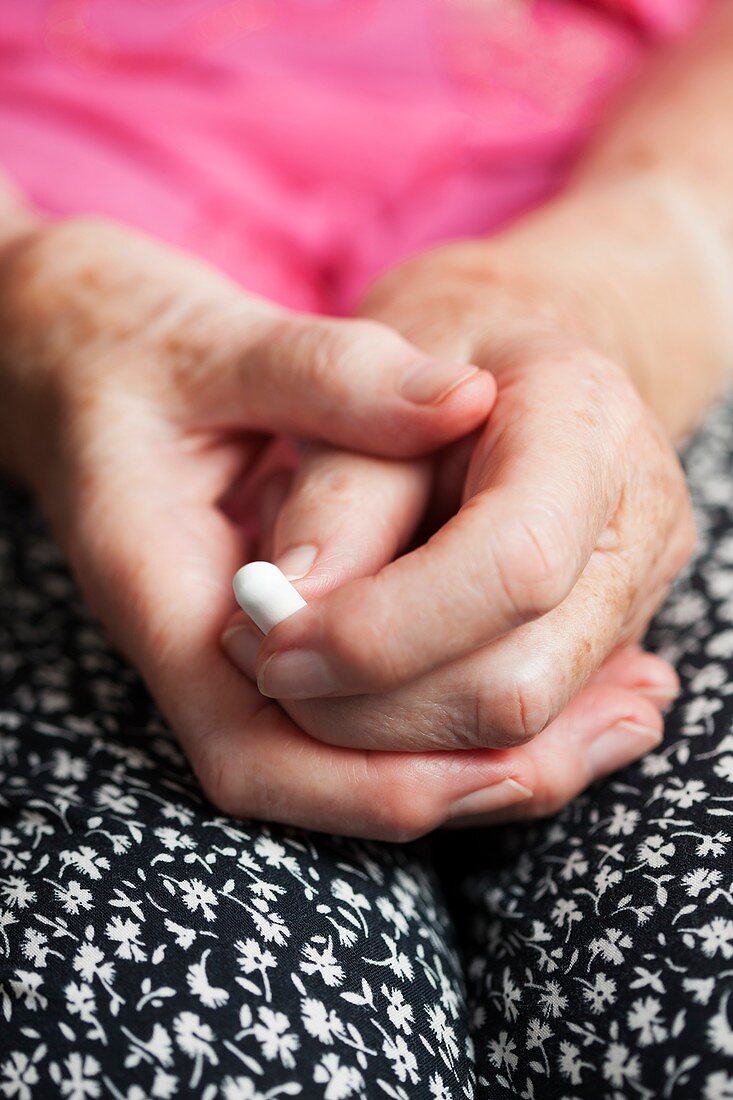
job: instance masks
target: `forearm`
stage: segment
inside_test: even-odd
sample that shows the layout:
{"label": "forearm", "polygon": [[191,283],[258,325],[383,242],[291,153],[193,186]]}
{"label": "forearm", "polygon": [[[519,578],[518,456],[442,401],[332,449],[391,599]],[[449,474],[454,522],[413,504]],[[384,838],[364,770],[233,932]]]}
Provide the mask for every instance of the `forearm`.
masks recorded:
{"label": "forearm", "polygon": [[733,248],[733,5],[727,0],[719,0],[691,37],[679,45],[663,52],[649,65],[608,116],[580,163],[576,181],[581,187],[604,182],[614,177],[627,178],[639,172],[661,170],[689,187],[729,247]]}
{"label": "forearm", "polygon": [[560,197],[501,236],[498,243],[510,262],[518,248],[525,266],[529,254],[540,279],[552,279],[552,296],[567,322],[579,329],[582,336],[626,365],[640,391],[675,437],[690,428],[724,383],[733,362],[733,5],[716,7],[692,39],[654,59],[604,123],[580,164],[571,184]]}

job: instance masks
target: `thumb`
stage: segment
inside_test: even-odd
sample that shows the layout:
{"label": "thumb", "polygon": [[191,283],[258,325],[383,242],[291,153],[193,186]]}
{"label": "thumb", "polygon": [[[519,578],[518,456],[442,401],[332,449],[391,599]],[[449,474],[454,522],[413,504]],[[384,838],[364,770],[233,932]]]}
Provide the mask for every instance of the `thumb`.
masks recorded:
{"label": "thumb", "polygon": [[184,385],[190,418],[201,428],[228,428],[288,434],[391,457],[404,457],[427,453],[471,431],[485,420],[496,396],[493,377],[464,361],[450,362],[430,358],[385,325],[365,320],[330,320],[271,311],[264,324],[253,325],[251,316],[228,321],[229,339],[222,344],[220,331],[217,350],[192,366],[193,385]]}

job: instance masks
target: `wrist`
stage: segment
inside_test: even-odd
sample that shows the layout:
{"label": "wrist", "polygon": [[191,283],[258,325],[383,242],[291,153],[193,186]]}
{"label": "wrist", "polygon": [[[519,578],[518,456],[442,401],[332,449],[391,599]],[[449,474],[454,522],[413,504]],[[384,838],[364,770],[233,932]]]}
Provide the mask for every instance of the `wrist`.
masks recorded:
{"label": "wrist", "polygon": [[724,382],[728,366],[733,359],[733,257],[702,197],[670,173],[648,172],[586,187],[571,187],[558,198],[516,224],[487,244],[507,270],[510,281],[521,272],[527,310],[541,305],[559,331],[619,362],[674,436],[688,429]]}

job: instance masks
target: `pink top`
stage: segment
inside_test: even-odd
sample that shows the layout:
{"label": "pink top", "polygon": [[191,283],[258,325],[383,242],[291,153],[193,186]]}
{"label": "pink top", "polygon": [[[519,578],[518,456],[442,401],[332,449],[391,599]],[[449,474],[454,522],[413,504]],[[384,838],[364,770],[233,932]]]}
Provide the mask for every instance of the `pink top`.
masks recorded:
{"label": "pink top", "polygon": [[292,306],[331,312],[345,312],[376,273],[412,251],[445,238],[486,233],[557,188],[611,93],[632,75],[656,42],[688,31],[705,0],[4,0],[0,8],[0,163],[41,207],[56,214],[97,212],[128,222],[214,262],[249,289]]}

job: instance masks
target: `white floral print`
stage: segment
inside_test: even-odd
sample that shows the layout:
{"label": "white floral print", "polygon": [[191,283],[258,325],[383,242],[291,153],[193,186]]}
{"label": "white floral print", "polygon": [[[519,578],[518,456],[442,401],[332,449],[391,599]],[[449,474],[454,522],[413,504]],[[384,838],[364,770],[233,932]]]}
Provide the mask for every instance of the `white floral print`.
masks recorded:
{"label": "white floral print", "polygon": [[0,489],[0,1099],[201,1100],[414,1100],[733,1100],[733,424],[732,403],[716,412],[687,456],[701,532],[699,556],[658,617],[651,640],[679,666],[685,690],[669,716],[666,742],[645,760],[588,792],[551,821],[486,833],[447,834],[405,847],[371,844],[226,818],[209,806],[133,671],[114,655],[82,606],[56,551],[24,496]]}

